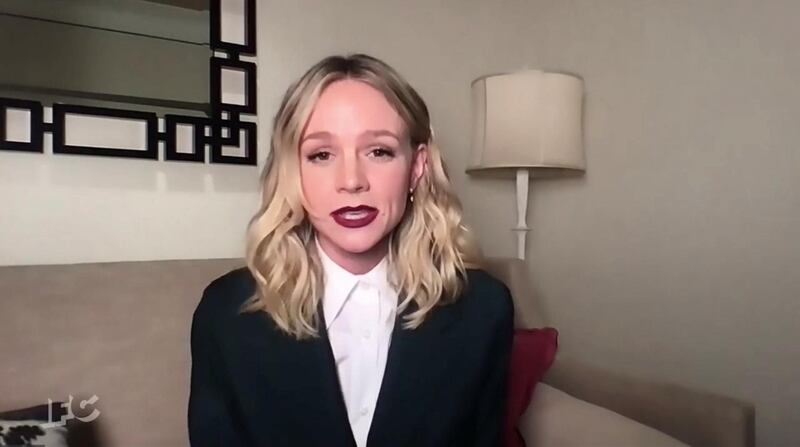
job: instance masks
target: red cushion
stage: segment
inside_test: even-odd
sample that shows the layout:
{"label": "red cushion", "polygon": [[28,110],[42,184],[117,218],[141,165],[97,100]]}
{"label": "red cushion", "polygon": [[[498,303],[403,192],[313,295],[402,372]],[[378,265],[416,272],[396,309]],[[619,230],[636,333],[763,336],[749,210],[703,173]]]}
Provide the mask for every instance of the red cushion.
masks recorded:
{"label": "red cushion", "polygon": [[558,332],[555,328],[548,327],[539,329],[516,329],[514,334],[508,380],[508,390],[507,411],[505,433],[505,447],[525,447],[525,442],[517,427],[520,418],[527,408],[531,400],[536,385],[543,377],[554,361],[557,349]]}

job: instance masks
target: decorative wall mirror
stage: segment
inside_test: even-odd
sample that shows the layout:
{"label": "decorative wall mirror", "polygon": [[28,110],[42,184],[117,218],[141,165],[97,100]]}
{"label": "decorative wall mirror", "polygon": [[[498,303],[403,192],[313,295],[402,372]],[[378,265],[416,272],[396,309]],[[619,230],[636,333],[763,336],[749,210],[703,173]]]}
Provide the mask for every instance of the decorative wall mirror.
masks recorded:
{"label": "decorative wall mirror", "polygon": [[0,8],[0,151],[14,151],[120,157],[185,162],[257,165],[256,110],[256,63],[255,0],[2,0]]}

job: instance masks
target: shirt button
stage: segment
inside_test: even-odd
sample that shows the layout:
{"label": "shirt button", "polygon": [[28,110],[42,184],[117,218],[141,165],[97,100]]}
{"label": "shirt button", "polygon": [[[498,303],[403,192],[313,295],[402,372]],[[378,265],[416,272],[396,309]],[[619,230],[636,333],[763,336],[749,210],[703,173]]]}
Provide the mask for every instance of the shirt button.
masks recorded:
{"label": "shirt button", "polygon": [[362,334],[363,338],[368,339],[371,337],[371,333],[370,330],[364,330]]}
{"label": "shirt button", "polygon": [[362,407],[360,411],[360,414],[363,416],[367,415],[369,411],[368,407]]}

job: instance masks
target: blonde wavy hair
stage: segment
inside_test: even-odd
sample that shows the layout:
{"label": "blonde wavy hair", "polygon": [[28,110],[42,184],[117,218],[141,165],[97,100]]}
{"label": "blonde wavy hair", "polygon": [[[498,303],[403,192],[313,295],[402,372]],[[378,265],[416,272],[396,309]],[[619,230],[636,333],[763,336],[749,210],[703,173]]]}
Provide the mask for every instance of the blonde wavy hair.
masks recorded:
{"label": "blonde wavy hair", "polygon": [[262,174],[262,202],[258,211],[248,225],[246,263],[256,282],[256,292],[244,305],[242,312],[262,311],[269,314],[280,329],[298,339],[318,336],[319,308],[323,286],[323,273],[314,238],[314,231],[306,215],[299,172],[299,143],[304,127],[321,92],[329,85],[339,80],[348,79],[364,82],[382,93],[405,122],[412,149],[424,143],[428,149],[427,167],[413,193],[413,203],[409,203],[399,224],[389,236],[388,279],[399,295],[398,311],[400,315],[412,302],[417,308],[405,316],[404,329],[418,328],[435,306],[455,301],[466,286],[466,268],[480,268],[482,256],[463,221],[461,204],[453,192],[440,151],[434,141],[428,109],[421,97],[393,68],[378,59],[362,54],[345,56],[331,56],[317,63],[289,88],[274,119],[270,153]]}

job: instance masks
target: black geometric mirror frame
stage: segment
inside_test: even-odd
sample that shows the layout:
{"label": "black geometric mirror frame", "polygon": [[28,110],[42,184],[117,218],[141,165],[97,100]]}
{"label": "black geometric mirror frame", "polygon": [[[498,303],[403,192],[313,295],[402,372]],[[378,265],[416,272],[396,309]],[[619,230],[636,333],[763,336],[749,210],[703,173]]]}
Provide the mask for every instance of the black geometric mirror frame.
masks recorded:
{"label": "black geometric mirror frame", "polygon": [[[159,131],[158,115],[154,112],[148,112],[55,103],[52,108],[52,122],[44,122],[44,108],[41,102],[0,97],[0,150],[44,153],[44,133],[51,133],[53,137],[53,153],[152,159],[159,160],[159,142],[164,142],[165,152],[162,160],[206,163],[206,144],[210,150],[208,161],[212,163],[250,165],[257,165],[257,126],[254,122],[241,120],[242,115],[255,115],[257,108],[256,75],[256,63],[240,60],[240,56],[256,56],[256,0],[244,0],[244,44],[222,41],[222,0],[210,0],[210,44],[212,52],[209,64],[211,117],[204,117],[164,114],[164,132]],[[118,118],[142,122],[146,127],[145,150],[90,146],[66,145],[66,118],[67,114],[99,117]],[[245,80],[244,104],[223,103],[222,80],[224,70],[243,72]],[[29,112],[30,139],[26,142],[8,140],[6,126],[8,109],[17,109]],[[177,146],[177,129],[179,125],[191,126],[193,138],[192,152],[179,152]],[[244,156],[235,156],[222,153],[225,146],[241,147],[244,142]],[[226,57],[215,56],[215,52],[224,53]]]}

